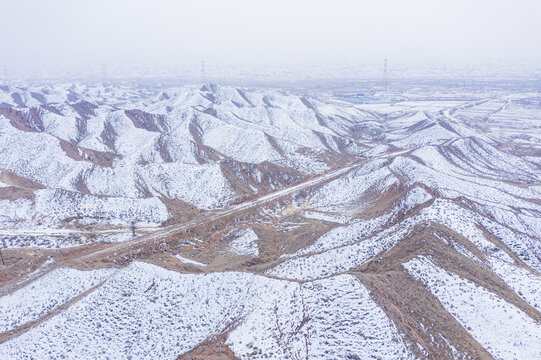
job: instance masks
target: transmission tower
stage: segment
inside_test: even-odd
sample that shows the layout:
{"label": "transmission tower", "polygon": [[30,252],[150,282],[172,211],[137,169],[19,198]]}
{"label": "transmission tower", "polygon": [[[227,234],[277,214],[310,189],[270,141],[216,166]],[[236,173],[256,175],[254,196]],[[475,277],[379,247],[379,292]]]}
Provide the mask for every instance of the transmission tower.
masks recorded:
{"label": "transmission tower", "polygon": [[4,65],[3,68],[3,72],[4,80],[9,86],[9,82],[8,71],[7,66]]}
{"label": "transmission tower", "polygon": [[388,61],[386,57],[384,60],[384,62],[383,71],[381,81],[381,85],[386,91],[388,88]]}
{"label": "transmission tower", "polygon": [[201,61],[201,79],[202,83],[205,83],[206,81],[205,64],[205,61]]}
{"label": "transmission tower", "polygon": [[105,83],[107,76],[106,66],[107,65],[103,64],[102,63],[101,68],[102,82]]}
{"label": "transmission tower", "polygon": [[136,234],[136,230],[135,221],[132,221],[131,223],[132,239],[135,239]]}

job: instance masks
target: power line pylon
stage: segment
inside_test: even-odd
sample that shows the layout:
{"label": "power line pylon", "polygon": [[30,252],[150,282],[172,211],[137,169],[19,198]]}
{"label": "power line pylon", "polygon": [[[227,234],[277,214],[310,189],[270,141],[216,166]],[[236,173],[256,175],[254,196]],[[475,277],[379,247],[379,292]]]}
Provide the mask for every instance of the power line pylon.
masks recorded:
{"label": "power line pylon", "polygon": [[205,61],[201,61],[201,82],[204,83],[206,82],[205,64]]}
{"label": "power line pylon", "polygon": [[107,78],[107,71],[106,66],[107,65],[103,64],[101,66],[101,73],[102,79],[102,83],[106,83],[105,82]]}
{"label": "power line pylon", "polygon": [[386,90],[388,89],[388,61],[386,57],[384,60],[384,64],[382,76],[381,81],[381,85],[385,91]]}
{"label": "power line pylon", "polygon": [[7,66],[4,65],[3,68],[3,74],[4,80],[8,86],[9,84],[9,79]]}

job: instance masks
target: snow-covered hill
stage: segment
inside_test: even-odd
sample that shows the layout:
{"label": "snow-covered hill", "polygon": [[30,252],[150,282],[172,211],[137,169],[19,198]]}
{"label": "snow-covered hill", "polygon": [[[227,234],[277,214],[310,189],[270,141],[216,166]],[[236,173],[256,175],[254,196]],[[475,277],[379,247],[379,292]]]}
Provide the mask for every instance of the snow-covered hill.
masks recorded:
{"label": "snow-covered hill", "polygon": [[[367,148],[361,133],[351,131],[364,120],[372,120],[372,116],[349,106],[338,105],[272,90],[250,90],[210,85],[172,89],[145,98],[136,90],[106,87],[88,88],[79,84],[54,88],[2,88],[3,107],[0,111],[0,171],[31,181],[43,190],[36,190],[15,200],[18,208],[30,201],[35,205],[14,217],[11,211],[2,211],[2,222],[19,227],[56,226],[67,219],[85,224],[106,222],[111,223],[136,221],[145,224],[160,224],[169,218],[159,198],[176,199],[201,209],[215,209],[246,198],[293,184],[308,175],[322,173],[361,154]],[[84,203],[85,214],[72,210]],[[20,188],[25,187],[14,181],[4,184]],[[4,200],[6,209],[14,204],[10,201]]]}
{"label": "snow-covered hill", "polygon": [[[455,94],[451,102],[420,89],[401,94],[402,100],[355,104],[325,94],[308,96],[275,89],[250,89],[208,84],[155,91],[126,87],[70,84],[29,88],[2,87],[0,101],[0,233],[5,261],[0,290],[0,352],[4,358],[82,358],[371,359],[539,359],[541,355],[541,116],[538,94],[495,91]],[[142,236],[131,243],[108,244],[132,239],[131,221]]]}

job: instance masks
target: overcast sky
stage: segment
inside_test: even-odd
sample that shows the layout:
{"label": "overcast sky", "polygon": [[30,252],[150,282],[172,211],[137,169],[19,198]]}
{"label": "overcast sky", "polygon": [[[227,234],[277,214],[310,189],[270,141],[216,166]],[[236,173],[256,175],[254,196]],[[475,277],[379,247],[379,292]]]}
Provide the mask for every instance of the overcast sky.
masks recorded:
{"label": "overcast sky", "polygon": [[74,68],[104,63],[110,66],[131,65],[152,66],[194,64],[204,59],[209,63],[232,64],[326,64],[376,61],[388,57],[397,61],[437,60],[448,61],[475,61],[491,59],[541,59],[540,37],[541,33],[541,0],[309,0],[103,0],[3,0],[0,6],[2,43],[0,64],[15,69],[22,66]]}

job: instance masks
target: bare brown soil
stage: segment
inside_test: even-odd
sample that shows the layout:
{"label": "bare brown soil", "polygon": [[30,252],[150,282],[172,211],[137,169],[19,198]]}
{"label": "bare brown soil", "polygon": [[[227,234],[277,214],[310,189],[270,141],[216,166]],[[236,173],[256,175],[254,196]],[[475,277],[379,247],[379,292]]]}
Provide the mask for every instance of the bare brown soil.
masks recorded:
{"label": "bare brown soil", "polygon": [[77,161],[86,161],[99,166],[106,167],[111,167],[114,160],[117,155],[113,153],[105,152],[98,151],[85,148],[74,144],[62,139],[59,139],[60,145],[66,154],[71,158]]}
{"label": "bare brown soil", "polygon": [[[469,241],[453,231],[434,223],[420,225],[405,239],[388,252],[382,254],[353,272],[370,291],[374,299],[394,322],[412,345],[411,348],[421,355],[415,344],[419,343],[428,353],[430,359],[454,359],[449,342],[460,352],[468,354],[466,358],[477,359],[492,359],[491,355],[480,345],[471,336],[442,306],[420,281],[416,280],[407,273],[401,264],[418,255],[429,256],[439,266],[491,291],[522,310],[537,321],[541,322],[541,314],[524,301],[497,276],[456,251],[452,244],[456,242],[464,246],[481,259],[483,258],[479,250]],[[448,240],[448,246],[433,235],[433,233]]]}
{"label": "bare brown soil", "polygon": [[91,117],[92,116],[96,116],[95,109],[99,108],[95,105],[89,102],[82,100],[78,101],[69,105],[83,118],[87,119]]}
{"label": "bare brown soil", "polygon": [[[307,179],[302,173],[277,165],[267,162],[259,164],[244,163],[233,160],[220,161],[221,170],[235,192],[237,199],[234,203],[239,203],[253,199],[256,195],[259,196],[269,193],[276,189],[287,187],[295,184]],[[257,195],[252,189],[257,189]]]}
{"label": "bare brown soil", "polygon": [[235,328],[235,324],[231,324],[224,332],[213,336],[207,339],[186,353],[179,356],[176,360],[238,360],[238,359],[233,352],[225,343],[227,337],[231,331]]}
{"label": "bare brown soil", "polygon": [[0,199],[3,199],[12,200],[12,201],[24,198],[32,200],[35,198],[34,192],[32,190],[11,186],[7,186],[9,187],[0,187]]}
{"label": "bare brown soil", "polygon": [[[168,269],[184,273],[205,273],[221,271],[243,271],[261,274],[282,261],[279,257],[285,253],[292,253],[311,244],[314,240],[339,224],[304,218],[295,211],[277,211],[271,215],[262,215],[262,204],[215,219],[201,222],[143,242],[116,249],[113,244],[93,244],[64,250],[14,249],[5,250],[6,266],[0,268],[0,295],[25,285],[25,281],[19,281],[51,257],[55,260],[52,267],[69,266],[84,269],[126,265],[135,260],[146,261]],[[428,256],[439,266],[493,292],[541,323],[541,313],[525,302],[498,277],[456,250],[457,244],[463,246],[482,261],[486,255],[468,240],[452,230],[433,222],[428,222],[418,225],[396,246],[356,269],[347,272],[356,276],[369,290],[372,297],[395,324],[417,356],[423,359],[457,359],[450,344],[466,359],[493,359],[490,355],[452,315],[448,313],[437,299],[422,283],[408,274],[401,264],[416,256]],[[383,194],[376,188],[370,190],[359,206],[363,209],[357,218],[373,218],[387,212],[412,188],[404,186],[399,175],[395,174],[399,182]],[[190,351],[180,356],[179,359],[236,359],[232,351],[225,344],[226,334],[219,334],[206,340]],[[258,235],[259,256],[241,256],[228,250],[233,232],[250,226]],[[209,215],[182,201],[162,199],[174,218],[168,224],[181,223]],[[297,193],[286,196],[266,205],[285,210],[296,200],[306,198],[303,192],[310,193],[310,188]],[[426,204],[408,211],[400,210],[389,221],[386,227],[398,224],[422,209]],[[486,231],[487,238],[508,253],[520,264],[526,266],[499,240]],[[233,181],[246,185],[234,168],[240,163],[228,164],[227,172]],[[202,263],[207,266],[187,263],[175,258],[176,254]],[[102,249],[109,251],[80,260],[82,255],[93,254]],[[419,184],[413,184],[421,187],[434,196],[438,196],[431,189]],[[27,327],[39,323],[42,319],[16,330],[25,332]],[[10,338],[14,334],[0,334],[0,340]],[[244,191],[243,185],[237,185],[238,191]]]}
{"label": "bare brown soil", "polygon": [[11,108],[0,108],[0,113],[10,120],[10,124],[14,127],[22,131],[31,132],[41,132],[45,130],[44,125],[42,121],[40,112],[44,111],[39,108],[31,108],[27,110],[23,111],[16,110]]}
{"label": "bare brown soil", "polygon": [[35,181],[16,174],[12,172],[5,169],[0,169],[0,180],[4,183],[12,186],[30,190],[36,190],[43,189],[46,187],[41,184]]}
{"label": "bare brown soil", "polygon": [[162,115],[156,115],[148,113],[138,109],[131,110],[125,110],[126,115],[132,122],[135,127],[147,130],[147,131],[160,132],[160,128],[164,120]]}
{"label": "bare brown soil", "polygon": [[85,254],[93,252],[103,248],[108,245],[101,243],[95,243],[93,244],[63,249],[21,248],[15,248],[1,249],[4,262],[4,266],[0,265],[0,296],[13,291],[26,285],[28,281],[34,281],[35,277],[27,278],[27,276],[37,270],[48,260],[52,259],[53,261],[44,272],[40,272],[40,276],[55,268],[67,266],[79,268],[84,270],[114,266],[113,261],[104,262],[100,259],[95,261],[90,261],[86,263],[74,262],[73,259]]}
{"label": "bare brown soil", "polygon": [[196,218],[198,216],[200,216],[201,212],[196,206],[190,204],[179,199],[173,199],[165,197],[160,197],[160,201],[166,206],[167,210],[171,216],[163,225],[165,226],[177,223],[181,223],[189,221]]}
{"label": "bare brown soil", "polygon": [[[428,255],[434,255],[434,247],[442,251],[441,246],[436,242],[440,241],[429,239],[430,229],[421,227],[413,232],[411,237],[403,240],[391,250],[353,272],[369,290],[373,298],[400,330],[410,344],[410,348],[421,358],[436,359],[455,359],[450,343],[460,352],[467,354],[465,358],[474,359],[492,359],[491,355],[460,325],[452,315],[448,313],[434,296],[426,288],[423,283],[415,279],[407,273],[400,264],[419,254]],[[451,254],[455,257],[459,257],[452,248],[443,251],[447,255]],[[424,355],[416,345],[418,342],[426,352]]]}

